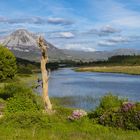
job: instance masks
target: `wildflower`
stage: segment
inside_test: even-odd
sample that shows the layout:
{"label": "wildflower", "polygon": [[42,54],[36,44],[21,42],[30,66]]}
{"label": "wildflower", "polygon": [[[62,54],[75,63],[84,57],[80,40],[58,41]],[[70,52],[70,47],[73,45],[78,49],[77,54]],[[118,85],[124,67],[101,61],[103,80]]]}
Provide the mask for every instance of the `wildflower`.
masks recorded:
{"label": "wildflower", "polygon": [[68,116],[68,119],[71,120],[77,120],[87,115],[87,112],[83,110],[79,109],[80,110],[74,110],[71,116]]}
{"label": "wildflower", "polygon": [[132,109],[135,105],[134,103],[130,102],[125,102],[125,104],[124,102],[121,108],[121,109],[123,112],[127,112]]}

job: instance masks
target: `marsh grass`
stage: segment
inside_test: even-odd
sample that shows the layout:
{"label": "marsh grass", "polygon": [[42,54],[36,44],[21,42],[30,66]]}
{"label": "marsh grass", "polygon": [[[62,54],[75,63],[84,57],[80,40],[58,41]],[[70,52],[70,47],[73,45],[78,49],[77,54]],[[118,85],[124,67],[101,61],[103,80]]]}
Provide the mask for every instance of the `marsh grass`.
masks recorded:
{"label": "marsh grass", "polygon": [[94,66],[96,67],[86,67],[76,68],[75,70],[78,72],[100,72],[115,73],[120,73],[129,74],[136,75],[140,75],[140,66],[102,66],[98,67]]}
{"label": "marsh grass", "polygon": [[54,102],[53,103],[59,106],[67,107],[78,108],[83,108],[89,111],[91,109],[95,108],[99,103],[99,98],[95,98],[91,96],[66,96],[62,97],[53,97],[50,99]]}

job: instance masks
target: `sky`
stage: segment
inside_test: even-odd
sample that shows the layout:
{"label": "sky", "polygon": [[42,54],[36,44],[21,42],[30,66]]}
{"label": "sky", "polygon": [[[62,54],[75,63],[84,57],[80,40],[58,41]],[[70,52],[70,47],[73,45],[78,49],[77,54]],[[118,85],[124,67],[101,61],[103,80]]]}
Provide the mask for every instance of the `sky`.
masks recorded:
{"label": "sky", "polygon": [[89,51],[105,51],[123,48],[140,49],[140,0],[0,0],[0,38],[5,36],[18,29],[26,29],[37,34],[45,37],[45,39],[57,47],[63,49],[67,49]]}

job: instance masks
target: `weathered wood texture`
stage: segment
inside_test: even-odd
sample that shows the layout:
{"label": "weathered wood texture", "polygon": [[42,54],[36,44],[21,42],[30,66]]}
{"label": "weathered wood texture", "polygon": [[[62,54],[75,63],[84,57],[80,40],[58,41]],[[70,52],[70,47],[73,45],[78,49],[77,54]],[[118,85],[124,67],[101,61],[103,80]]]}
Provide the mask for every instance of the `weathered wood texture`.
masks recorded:
{"label": "weathered wood texture", "polygon": [[41,37],[39,37],[37,43],[38,41],[38,46],[40,47],[42,55],[41,58],[41,66],[42,80],[42,87],[43,87],[42,91],[42,95],[43,99],[46,109],[47,110],[52,110],[52,105],[49,98],[48,91],[48,85],[49,75],[49,71],[46,70],[46,65],[48,62],[48,55],[47,57],[48,46],[44,43],[44,39]]}

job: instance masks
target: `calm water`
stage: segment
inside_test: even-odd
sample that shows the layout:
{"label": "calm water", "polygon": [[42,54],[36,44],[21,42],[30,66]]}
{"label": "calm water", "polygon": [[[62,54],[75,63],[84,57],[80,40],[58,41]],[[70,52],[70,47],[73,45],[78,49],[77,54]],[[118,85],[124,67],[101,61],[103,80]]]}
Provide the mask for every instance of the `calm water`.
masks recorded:
{"label": "calm water", "polygon": [[138,101],[140,101],[140,76],[138,76],[123,74],[102,73],[82,72],[76,72],[69,68],[63,68],[65,69],[60,69],[51,73],[51,76],[49,82],[49,95],[53,97],[64,97],[62,98],[66,101],[63,101],[63,105],[67,106],[80,108],[89,109],[96,108],[94,107],[98,104],[100,97],[101,97],[107,93],[110,92],[121,97],[126,97],[131,100]]}

